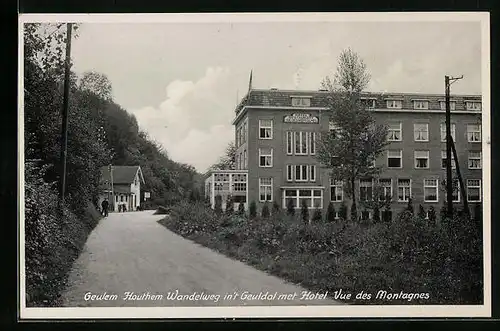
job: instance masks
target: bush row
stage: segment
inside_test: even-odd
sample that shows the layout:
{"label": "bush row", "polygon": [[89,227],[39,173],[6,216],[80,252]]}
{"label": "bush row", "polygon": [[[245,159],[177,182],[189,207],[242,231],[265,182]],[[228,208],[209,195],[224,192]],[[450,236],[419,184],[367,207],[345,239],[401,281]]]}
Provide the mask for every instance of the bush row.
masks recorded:
{"label": "bush row", "polygon": [[[223,253],[312,290],[333,292],[340,289],[354,293],[365,291],[374,295],[380,290],[386,290],[390,293],[408,292],[429,293],[429,299],[412,300],[411,304],[479,304],[482,299],[482,256],[481,223],[462,215],[442,222],[434,222],[410,211],[403,212],[391,222],[365,223],[347,221],[343,218],[330,222],[304,222],[301,215],[292,215],[283,210],[275,210],[268,214],[263,209],[260,215],[247,216],[243,213],[212,210],[202,203],[182,203],[175,206],[172,215],[160,222],[170,229],[185,237],[215,249]],[[373,300],[352,303],[379,304],[402,304],[410,302],[403,300],[381,301]],[[251,204],[249,214],[253,214]]]}

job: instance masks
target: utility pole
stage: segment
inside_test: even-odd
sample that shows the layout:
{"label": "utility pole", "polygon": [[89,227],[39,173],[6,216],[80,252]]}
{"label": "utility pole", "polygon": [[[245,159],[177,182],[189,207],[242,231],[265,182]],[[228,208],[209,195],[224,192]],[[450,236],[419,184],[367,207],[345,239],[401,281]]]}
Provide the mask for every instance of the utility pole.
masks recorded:
{"label": "utility pole", "polygon": [[451,123],[450,98],[450,88],[451,84],[458,80],[463,78],[463,76],[455,78],[449,76],[445,76],[445,95],[446,117],[446,160],[447,158],[446,167],[447,205],[447,216],[452,219],[453,215],[453,189],[452,166],[451,162],[452,148]]}
{"label": "utility pole", "polygon": [[60,197],[61,209],[64,205],[65,192],[66,180],[66,170],[67,148],[68,115],[69,101],[70,75],[71,47],[72,23],[67,23],[66,47],[65,69],[63,103],[62,120],[61,147],[61,168],[60,191]]}

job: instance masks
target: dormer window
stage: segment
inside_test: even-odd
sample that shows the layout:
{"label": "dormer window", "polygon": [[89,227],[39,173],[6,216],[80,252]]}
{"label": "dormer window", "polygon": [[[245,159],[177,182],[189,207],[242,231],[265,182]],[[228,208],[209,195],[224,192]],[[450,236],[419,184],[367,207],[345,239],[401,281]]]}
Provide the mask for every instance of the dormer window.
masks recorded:
{"label": "dormer window", "polygon": [[402,107],[402,100],[387,100],[387,108],[396,109],[401,109]]}
{"label": "dormer window", "polygon": [[376,99],[366,99],[362,98],[361,101],[364,106],[369,109],[374,109],[376,105]]}
{"label": "dormer window", "polygon": [[481,102],[477,101],[466,101],[466,109],[469,110],[481,110]]}
{"label": "dormer window", "polygon": [[[450,110],[455,110],[456,108],[456,101],[450,101]],[[440,106],[441,110],[446,110],[446,102],[444,101],[440,101]]]}
{"label": "dormer window", "polygon": [[309,97],[292,97],[292,106],[295,107],[310,107],[311,103],[311,98]]}
{"label": "dormer window", "polygon": [[413,108],[416,109],[429,109],[429,102],[426,100],[413,100]]}

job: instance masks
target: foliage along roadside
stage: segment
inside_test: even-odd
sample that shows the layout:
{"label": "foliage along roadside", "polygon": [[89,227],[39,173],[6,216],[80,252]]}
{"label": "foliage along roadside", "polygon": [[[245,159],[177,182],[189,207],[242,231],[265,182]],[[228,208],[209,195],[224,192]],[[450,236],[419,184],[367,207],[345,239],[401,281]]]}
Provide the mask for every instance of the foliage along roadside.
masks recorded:
{"label": "foliage along roadside", "polygon": [[375,295],[380,290],[386,290],[390,293],[429,293],[429,299],[407,301],[403,300],[351,300],[347,302],[358,304],[481,304],[483,295],[482,272],[482,244],[480,222],[460,216],[436,224],[405,211],[394,222],[362,223],[339,219],[329,223],[323,217],[321,221],[308,223],[302,221],[302,215],[289,215],[284,211],[268,216],[265,220],[258,214],[252,219],[240,214],[218,214],[202,203],[181,203],[173,207],[171,215],[158,222],[182,236],[236,259],[314,291],[328,291],[332,293],[340,289],[355,294],[361,291]]}

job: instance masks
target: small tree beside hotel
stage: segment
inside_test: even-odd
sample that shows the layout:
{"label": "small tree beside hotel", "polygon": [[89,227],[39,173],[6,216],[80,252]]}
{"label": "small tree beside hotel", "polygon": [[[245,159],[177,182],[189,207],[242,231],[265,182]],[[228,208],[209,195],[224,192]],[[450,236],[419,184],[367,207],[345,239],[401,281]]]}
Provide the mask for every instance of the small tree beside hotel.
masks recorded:
{"label": "small tree beside hotel", "polygon": [[344,182],[344,189],[347,196],[351,201],[351,219],[355,221],[358,217],[357,208],[356,181],[362,178],[372,178],[380,172],[380,168],[374,166],[375,160],[383,151],[387,143],[387,126],[376,124],[371,114],[361,99],[361,93],[370,81],[370,76],[362,59],[350,49],[346,49],[341,53],[336,73],[333,78],[327,77],[322,81],[322,87],[330,92],[328,99],[330,126],[329,132],[322,134],[318,142],[317,159],[325,166],[331,170],[332,179]]}

